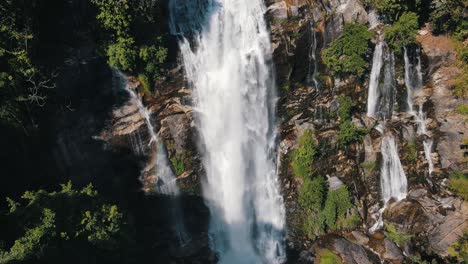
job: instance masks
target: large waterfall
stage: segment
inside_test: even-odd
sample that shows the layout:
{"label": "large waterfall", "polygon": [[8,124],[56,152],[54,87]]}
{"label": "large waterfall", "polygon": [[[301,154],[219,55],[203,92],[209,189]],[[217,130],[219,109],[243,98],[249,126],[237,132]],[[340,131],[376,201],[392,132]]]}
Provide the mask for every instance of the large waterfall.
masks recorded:
{"label": "large waterfall", "polygon": [[[204,196],[211,213],[210,236],[213,249],[219,253],[220,263],[281,263],[285,261],[284,239],[285,211],[279,189],[275,161],[275,85],[271,62],[271,45],[264,14],[266,10],[261,0],[210,0],[208,6],[199,6],[192,4],[200,1],[172,0],[170,4],[172,29],[181,36],[180,47],[187,77],[193,88],[194,105],[197,115],[197,124],[202,143],[203,161],[206,173],[206,181],[204,185]],[[185,12],[196,15],[190,18]]]}

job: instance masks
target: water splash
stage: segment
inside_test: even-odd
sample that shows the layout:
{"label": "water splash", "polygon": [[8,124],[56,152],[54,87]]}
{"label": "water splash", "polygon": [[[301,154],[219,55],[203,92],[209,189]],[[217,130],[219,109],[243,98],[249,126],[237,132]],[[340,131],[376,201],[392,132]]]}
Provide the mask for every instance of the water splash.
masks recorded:
{"label": "water splash", "polygon": [[[271,44],[264,16],[266,9],[261,0],[212,0],[206,9],[208,13],[191,17],[196,25],[204,25],[202,29],[192,28],[190,33],[183,36],[193,35],[193,48],[185,37],[180,40],[180,47],[187,77],[194,90],[194,101],[197,112],[198,129],[203,143],[204,165],[206,172],[206,181],[204,185],[204,196],[211,213],[210,235],[213,249],[219,253],[220,263],[283,263],[286,259],[284,241],[285,211],[279,189],[275,161],[276,153],[274,116],[276,99],[274,78],[271,65]],[[172,0],[171,6],[185,6],[177,10],[188,10],[188,14],[194,13],[191,8],[201,9],[185,0]],[[188,23],[173,16],[170,20],[177,25]]]}

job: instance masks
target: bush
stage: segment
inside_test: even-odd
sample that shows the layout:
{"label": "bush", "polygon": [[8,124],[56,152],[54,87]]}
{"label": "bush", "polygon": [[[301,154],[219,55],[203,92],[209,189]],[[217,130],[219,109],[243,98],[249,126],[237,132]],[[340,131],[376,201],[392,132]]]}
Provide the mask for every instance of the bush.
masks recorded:
{"label": "bush", "polygon": [[351,117],[352,113],[352,109],[354,106],[354,104],[351,98],[347,96],[343,95],[340,95],[338,98],[339,106],[338,111],[338,115],[341,121],[349,120]]}
{"label": "bush", "polygon": [[392,26],[385,28],[385,38],[388,44],[396,53],[400,53],[404,46],[407,46],[416,42],[416,38],[419,26],[418,23],[418,17],[415,13],[409,12],[401,15],[397,22]]}
{"label": "bush", "polygon": [[124,71],[133,71],[136,67],[136,52],[134,46],[134,41],[131,37],[127,38],[119,37],[116,44],[112,44],[108,46],[107,51],[108,63],[111,67],[115,67],[120,69]]}
{"label": "bush", "polygon": [[457,195],[463,199],[468,201],[468,174],[464,173],[460,171],[455,171],[450,175],[450,179],[449,183],[450,189],[451,190]]}
{"label": "bush", "polygon": [[344,122],[339,126],[338,137],[338,146],[342,147],[346,147],[350,144],[363,141],[362,140],[364,135],[364,131],[362,129],[358,129],[351,121],[348,120]]}
{"label": "bush", "polygon": [[299,204],[308,211],[312,213],[316,213],[320,212],[323,206],[325,199],[327,190],[326,181],[323,177],[319,176],[312,179],[308,178],[305,178],[303,187],[299,190]]}
{"label": "bush", "polygon": [[468,263],[468,230],[466,229],[465,228],[463,236],[455,243],[449,247],[448,251],[450,256],[454,257],[461,263]]}
{"label": "bush", "polygon": [[319,264],[339,264],[343,263],[340,257],[329,249],[320,249],[317,255],[318,255],[319,260]]}
{"label": "bush", "polygon": [[305,178],[311,175],[311,168],[313,160],[317,153],[317,145],[316,145],[313,133],[311,130],[306,130],[302,136],[298,138],[299,148],[292,152],[292,160],[291,164],[293,172],[296,177]]}
{"label": "bush", "polygon": [[347,74],[351,74],[362,75],[369,65],[368,61],[365,57],[368,50],[371,34],[364,25],[352,24],[346,24],[342,34],[339,38],[333,41],[328,48],[322,51],[322,58],[325,65],[340,75]]}
{"label": "bush", "polygon": [[140,83],[142,88],[142,92],[146,95],[150,95],[151,93],[151,85],[147,76],[143,74],[139,74],[138,76],[138,80]]}
{"label": "bush", "polygon": [[343,186],[336,190],[333,190],[328,192],[325,204],[323,211],[325,222],[329,230],[334,231],[353,227],[361,220],[356,216],[348,216],[347,213],[354,207],[351,201],[351,197],[346,186]]}
{"label": "bush", "polygon": [[182,157],[178,157],[174,156],[175,157],[171,157],[170,159],[173,169],[174,167],[174,171],[176,175],[176,176],[181,175],[184,171],[185,173],[185,167],[184,160]]}
{"label": "bush", "polygon": [[386,230],[387,231],[384,231],[385,236],[386,236],[391,239],[394,243],[400,246],[402,246],[411,240],[412,236],[412,235],[403,234],[398,232],[394,226],[390,224],[385,224]]}
{"label": "bush", "polygon": [[[91,185],[79,190],[73,189],[71,183],[63,184],[59,192],[47,192],[43,190],[25,192],[22,198],[24,202],[19,202],[8,198],[9,212],[1,214],[2,223],[1,230],[5,237],[10,237],[14,240],[7,243],[12,245],[6,252],[0,247],[0,263],[63,263],[69,260],[70,256],[76,256],[78,252],[87,255],[86,260],[94,263],[99,258],[101,263],[117,263],[116,260],[121,260],[129,249],[132,242],[130,238],[131,232],[124,216],[117,206],[103,202]],[[74,260],[70,263],[78,263],[79,261]]]}
{"label": "bush", "polygon": [[456,112],[464,115],[468,115],[468,104],[463,103],[456,108]]}
{"label": "bush", "polygon": [[467,7],[467,2],[464,0],[433,0],[431,7],[432,11],[430,15],[430,22],[433,29],[434,33],[438,34],[443,33],[448,33],[453,34],[459,40],[464,40],[468,35],[468,22],[465,17],[465,11]]}
{"label": "bush", "polygon": [[408,152],[406,158],[407,161],[411,162],[415,162],[417,159],[417,151],[416,144],[414,140],[413,140],[409,142],[408,142],[407,146],[407,150]]}

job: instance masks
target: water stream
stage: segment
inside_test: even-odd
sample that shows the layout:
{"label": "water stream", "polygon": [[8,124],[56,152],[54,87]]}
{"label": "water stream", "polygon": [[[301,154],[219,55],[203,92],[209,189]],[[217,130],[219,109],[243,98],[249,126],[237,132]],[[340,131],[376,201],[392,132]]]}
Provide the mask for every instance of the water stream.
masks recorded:
{"label": "water stream", "polygon": [[[180,47],[187,78],[192,87],[197,126],[202,144],[203,162],[206,173],[206,180],[203,185],[204,198],[211,212],[210,234],[211,246],[218,254],[220,263],[282,263],[286,260],[284,243],[285,211],[279,188],[276,167],[275,86],[272,65],[270,36],[264,17],[266,9],[262,0],[217,0],[207,1],[210,5],[200,7],[187,0],[170,0],[172,27],[180,37]],[[205,10],[203,14],[190,9]],[[179,18],[190,17],[190,21]],[[179,16],[185,10],[187,14]]]}

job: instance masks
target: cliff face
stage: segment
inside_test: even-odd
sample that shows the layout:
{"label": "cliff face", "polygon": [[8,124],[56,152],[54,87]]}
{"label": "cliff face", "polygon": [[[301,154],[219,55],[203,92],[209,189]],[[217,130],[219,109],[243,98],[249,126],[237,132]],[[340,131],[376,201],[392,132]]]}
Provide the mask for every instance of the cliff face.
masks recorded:
{"label": "cliff face", "polygon": [[[453,110],[464,101],[454,96],[450,82],[459,70],[455,64],[456,51],[445,36],[434,36],[426,29],[421,30],[418,37],[423,75],[423,88],[413,99],[424,113],[427,133],[418,134],[419,120],[403,111],[406,98],[404,58],[398,55],[395,60],[396,98],[393,118],[385,123],[385,128],[395,136],[399,156],[408,181],[407,199],[389,204],[383,214],[386,223],[393,225],[399,232],[414,236],[410,242],[398,246],[382,232],[368,232],[378,219],[381,206],[380,169],[383,161],[382,142],[383,134],[376,119],[367,117],[366,110],[369,81],[368,74],[363,82],[352,77],[340,79],[327,71],[320,58],[320,52],[342,33],[345,23],[371,24],[372,16],[358,0],[328,1],[288,0],[269,0],[267,14],[270,24],[279,99],[278,107],[281,162],[280,181],[287,212],[287,237],[291,263],[309,263],[325,248],[332,250],[346,263],[377,263],[383,260],[392,263],[400,263],[410,254],[417,253],[430,258],[447,258],[449,247],[459,239],[468,225],[468,210],[466,202],[456,197],[448,190],[447,177],[452,170],[466,170],[466,149],[462,145],[468,129],[465,117]],[[190,219],[195,242],[183,252],[171,251],[171,258],[202,256],[207,248],[206,230],[207,212],[201,197],[201,184],[203,172],[197,147],[198,137],[191,102],[191,91],[184,79],[182,65],[175,67],[158,85],[154,96],[141,96],[144,104],[151,112],[151,122],[165,146],[183,196],[183,207]],[[321,146],[319,158],[313,162],[314,172],[327,178],[330,184],[347,185],[362,222],[358,227],[328,234],[312,241],[302,230],[304,210],[298,204],[298,193],[304,182],[293,175],[289,156],[298,146],[298,139],[306,131],[313,131],[314,139]],[[155,154],[148,145],[149,139],[144,118],[119,85],[110,84],[116,100],[102,128],[93,132],[95,142],[100,142],[108,152],[123,154],[136,166],[127,177],[140,178],[144,193],[151,196],[158,180],[155,174]],[[351,98],[356,108],[351,121],[357,127],[367,131],[362,142],[349,144],[346,148],[335,148],[340,124],[336,116],[339,106],[338,96],[342,94]],[[131,88],[140,91],[138,80],[130,78]],[[429,138],[432,142],[427,156],[424,150]],[[409,53],[410,60],[416,61],[416,51]],[[214,261],[211,254],[209,258],[201,257],[204,261]],[[381,35],[381,28],[377,27],[372,31]],[[372,52],[368,53],[368,60],[372,61]],[[366,167],[361,164],[374,164]]]}

